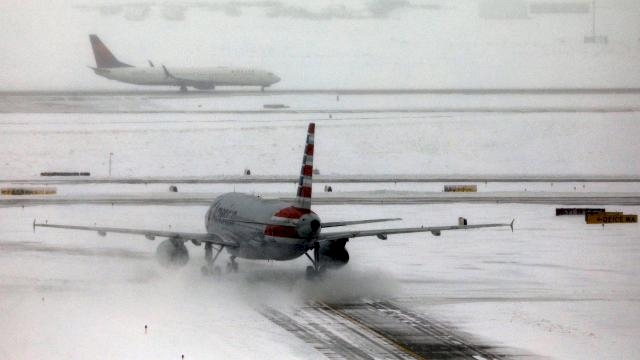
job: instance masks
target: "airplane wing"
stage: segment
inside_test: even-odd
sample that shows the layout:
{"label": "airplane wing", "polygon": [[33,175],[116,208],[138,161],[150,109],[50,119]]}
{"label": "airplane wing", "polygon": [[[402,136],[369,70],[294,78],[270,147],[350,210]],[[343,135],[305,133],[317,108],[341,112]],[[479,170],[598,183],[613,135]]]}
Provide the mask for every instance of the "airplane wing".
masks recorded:
{"label": "airplane wing", "polygon": [[236,242],[227,240],[215,233],[193,233],[166,231],[150,230],[123,228],[108,227],[86,226],[64,225],[59,224],[37,223],[34,219],[33,227],[35,232],[35,227],[44,227],[77,230],[96,231],[99,235],[104,236],[108,233],[117,233],[143,235],[148,239],[153,240],[157,237],[162,237],[179,239],[185,241],[203,242],[232,247],[239,246]]}
{"label": "airplane wing", "polygon": [[214,84],[209,81],[204,81],[196,79],[192,79],[181,77],[176,76],[167,69],[165,65],[162,65],[163,70],[166,78],[174,79],[179,85],[184,86],[190,86],[198,88],[208,89],[209,88],[213,88]]}
{"label": "airplane wing", "polygon": [[174,75],[175,74],[169,72],[165,65],[161,65],[163,69],[164,73],[166,77],[183,83],[186,85],[199,84],[200,82],[199,81],[187,78],[178,77]]}
{"label": "airplane wing", "polygon": [[325,241],[368,236],[377,236],[379,239],[386,240],[388,235],[395,234],[425,232],[430,232],[436,236],[440,236],[441,231],[452,230],[460,230],[495,227],[510,227],[513,232],[513,226],[515,219],[510,223],[496,224],[457,225],[449,226],[421,227],[409,228],[399,228],[372,230],[359,230],[325,233],[321,233],[318,237],[318,241]]}

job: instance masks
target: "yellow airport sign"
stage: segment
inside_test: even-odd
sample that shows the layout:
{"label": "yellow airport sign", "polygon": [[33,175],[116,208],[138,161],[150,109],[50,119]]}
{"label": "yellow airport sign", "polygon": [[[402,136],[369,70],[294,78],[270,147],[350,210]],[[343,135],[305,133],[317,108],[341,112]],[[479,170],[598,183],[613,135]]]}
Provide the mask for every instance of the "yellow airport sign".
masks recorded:
{"label": "yellow airport sign", "polygon": [[56,194],[57,190],[55,187],[41,187],[21,188],[18,187],[14,188],[0,188],[0,194],[5,195],[49,195]]}
{"label": "yellow airport sign", "polygon": [[637,223],[638,219],[637,215],[633,214],[626,214],[618,213],[607,212],[603,213],[598,213],[586,215],[586,224],[596,224],[619,223]]}
{"label": "yellow airport sign", "polygon": [[474,185],[444,185],[444,191],[447,192],[477,192],[477,185],[473,184]]}

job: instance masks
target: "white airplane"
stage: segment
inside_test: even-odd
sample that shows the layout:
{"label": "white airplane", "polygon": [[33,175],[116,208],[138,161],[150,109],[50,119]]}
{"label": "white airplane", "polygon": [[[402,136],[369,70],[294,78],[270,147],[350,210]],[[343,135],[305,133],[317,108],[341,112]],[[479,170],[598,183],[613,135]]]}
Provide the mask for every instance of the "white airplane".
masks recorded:
{"label": "white airplane", "polygon": [[187,91],[187,86],[202,90],[208,90],[213,89],[217,86],[259,86],[262,90],[280,81],[279,77],[271,72],[263,70],[247,68],[216,67],[184,68],[174,68],[170,70],[163,65],[159,68],[149,61],[150,67],[135,67],[119,61],[96,35],[91,34],[90,39],[97,67],[89,67],[98,75],[110,79],[132,84],[143,85],[178,86],[182,92]]}
{"label": "white airplane", "polygon": [[[314,142],[315,123],[309,123],[297,192],[297,197],[294,203],[263,199],[259,196],[239,193],[229,193],[219,196],[210,207],[205,216],[206,233],[198,233],[106,227],[65,225],[32,222],[34,227],[44,227],[95,231],[104,237],[108,232],[142,235],[153,241],[156,237],[167,238],[158,247],[156,253],[161,264],[167,266],[173,265],[183,266],[190,260],[185,243],[190,242],[199,247],[204,242],[206,266],[201,267],[203,274],[219,273],[221,269],[213,264],[225,247],[230,254],[230,261],[227,265],[227,271],[238,271],[237,258],[268,260],[290,260],[306,255],[313,265],[307,267],[307,277],[314,277],[326,269],[343,267],[349,260],[349,254],[344,246],[352,238],[371,236],[386,240],[388,235],[406,233],[429,232],[436,236],[440,236],[441,232],[447,230],[459,230],[494,227],[510,227],[513,232],[513,223],[466,225],[466,219],[460,219],[458,225],[442,226],[427,226],[370,230],[355,230],[323,232],[323,229],[350,225],[399,220],[394,218],[328,222],[322,222],[319,216],[311,210]],[[216,251],[215,257],[213,253],[214,247]]]}

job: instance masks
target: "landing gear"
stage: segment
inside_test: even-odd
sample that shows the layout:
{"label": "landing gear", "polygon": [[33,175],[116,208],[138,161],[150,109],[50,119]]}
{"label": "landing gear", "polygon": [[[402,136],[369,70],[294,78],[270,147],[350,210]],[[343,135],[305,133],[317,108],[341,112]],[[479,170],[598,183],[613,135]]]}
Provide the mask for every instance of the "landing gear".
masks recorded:
{"label": "landing gear", "polygon": [[180,92],[182,93],[186,93],[187,91],[187,87],[185,85],[181,85],[180,88]]}
{"label": "landing gear", "polygon": [[308,266],[306,269],[306,279],[314,279],[320,276],[324,271],[324,270],[320,265],[319,259],[320,255],[320,246],[317,240],[313,245],[313,260],[308,253],[304,253],[307,257],[311,261],[313,266]]}
{"label": "landing gear", "polygon": [[224,245],[220,245],[216,250],[215,256],[213,256],[213,245],[207,242],[205,245],[205,259],[207,264],[201,267],[201,271],[204,276],[211,275],[216,275],[221,273],[221,270],[219,266],[214,266],[214,264],[224,247]]}
{"label": "landing gear", "polygon": [[227,273],[229,273],[234,272],[232,273],[238,272],[238,268],[239,268],[238,264],[235,260],[236,256],[232,256],[230,257],[230,261],[231,262],[227,263],[226,269]]}
{"label": "landing gear", "polygon": [[306,271],[306,278],[309,279],[314,279],[318,274],[313,266],[307,266]]}
{"label": "landing gear", "polygon": [[264,92],[266,87],[265,86],[261,86],[261,92]]}

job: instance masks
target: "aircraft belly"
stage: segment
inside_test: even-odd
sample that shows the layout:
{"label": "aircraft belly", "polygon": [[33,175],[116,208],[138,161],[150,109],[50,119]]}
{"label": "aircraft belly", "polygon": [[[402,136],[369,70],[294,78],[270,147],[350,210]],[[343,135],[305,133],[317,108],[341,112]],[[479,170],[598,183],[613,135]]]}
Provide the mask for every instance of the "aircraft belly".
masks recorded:
{"label": "aircraft belly", "polygon": [[308,247],[299,239],[295,239],[264,236],[261,230],[257,231],[249,228],[241,230],[235,228],[233,239],[240,245],[236,248],[228,248],[230,254],[243,258],[261,260],[287,260],[294,259],[304,254]]}
{"label": "aircraft belly", "polygon": [[237,248],[230,248],[229,251],[231,254],[242,258],[258,260],[289,260],[294,259],[302,255],[306,252],[306,247],[300,244],[286,244],[278,242],[268,242],[267,241],[260,243],[250,243],[244,244]]}

